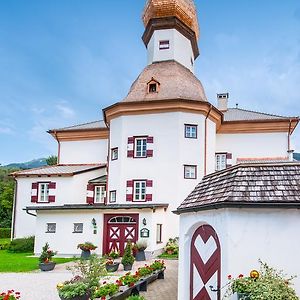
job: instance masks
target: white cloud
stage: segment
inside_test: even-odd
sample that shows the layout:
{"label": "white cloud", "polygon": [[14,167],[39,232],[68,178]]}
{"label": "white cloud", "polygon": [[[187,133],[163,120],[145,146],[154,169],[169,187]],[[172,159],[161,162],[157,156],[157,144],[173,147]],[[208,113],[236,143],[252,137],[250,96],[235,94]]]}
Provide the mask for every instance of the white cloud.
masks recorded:
{"label": "white cloud", "polygon": [[0,127],[0,134],[6,134],[10,135],[14,133],[12,129],[8,127]]}
{"label": "white cloud", "polygon": [[62,102],[55,105],[55,107],[63,118],[70,119],[74,118],[76,116],[76,112],[69,106],[68,106],[67,102],[63,101]]}

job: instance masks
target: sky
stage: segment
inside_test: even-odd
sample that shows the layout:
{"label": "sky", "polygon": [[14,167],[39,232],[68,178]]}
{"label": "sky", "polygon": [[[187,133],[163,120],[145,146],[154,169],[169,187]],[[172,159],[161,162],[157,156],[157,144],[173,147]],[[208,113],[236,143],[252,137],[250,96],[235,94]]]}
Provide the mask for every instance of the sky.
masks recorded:
{"label": "sky", "polygon": [[[145,0],[116,0],[112,1],[96,0],[0,0],[0,163],[4,165],[13,162],[24,162],[35,158],[46,157],[57,152],[57,142],[45,131],[52,129],[102,119],[102,108],[122,100],[126,95],[132,83],[146,65],[146,50],[141,39],[144,29],[141,18]],[[211,103],[216,104],[216,93],[230,92],[230,106],[234,107],[237,102],[241,108],[289,116],[300,116],[300,0],[277,1],[269,0],[196,0],[201,33],[199,43],[201,53],[195,64],[197,77],[202,81],[208,98]],[[295,131],[293,139],[294,148],[300,152],[300,128]]]}

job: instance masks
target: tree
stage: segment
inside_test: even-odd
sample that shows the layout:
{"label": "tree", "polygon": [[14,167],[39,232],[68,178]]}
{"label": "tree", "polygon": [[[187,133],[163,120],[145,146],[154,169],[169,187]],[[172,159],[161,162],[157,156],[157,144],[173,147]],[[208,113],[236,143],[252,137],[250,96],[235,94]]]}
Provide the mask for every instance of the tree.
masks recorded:
{"label": "tree", "polygon": [[58,157],[54,155],[49,156],[47,159],[46,157],[46,161],[47,165],[51,166],[53,165],[57,165],[58,159]]}

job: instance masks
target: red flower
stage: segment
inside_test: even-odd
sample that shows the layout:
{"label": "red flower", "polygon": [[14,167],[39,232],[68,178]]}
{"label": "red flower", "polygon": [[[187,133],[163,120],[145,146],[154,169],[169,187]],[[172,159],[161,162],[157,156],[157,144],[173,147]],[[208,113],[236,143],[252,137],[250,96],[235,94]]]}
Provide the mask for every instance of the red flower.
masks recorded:
{"label": "red flower", "polygon": [[129,284],[129,287],[135,286],[134,285],[133,281],[132,283]]}
{"label": "red flower", "polygon": [[237,277],[239,278],[243,278],[244,276],[245,275],[241,274]]}
{"label": "red flower", "polygon": [[231,280],[232,279],[232,275],[228,275],[228,280]]}

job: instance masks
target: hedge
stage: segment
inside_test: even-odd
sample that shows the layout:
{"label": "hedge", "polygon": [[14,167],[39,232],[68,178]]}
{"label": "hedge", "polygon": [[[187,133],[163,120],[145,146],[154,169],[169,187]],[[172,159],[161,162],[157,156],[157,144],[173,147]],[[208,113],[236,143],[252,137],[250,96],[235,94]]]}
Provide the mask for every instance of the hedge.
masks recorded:
{"label": "hedge", "polygon": [[0,239],[3,238],[10,238],[11,236],[11,229],[9,228],[0,228]]}
{"label": "hedge", "polygon": [[16,239],[12,240],[8,248],[9,253],[10,252],[21,253],[33,253],[34,249],[34,236],[31,236],[31,237]]}

